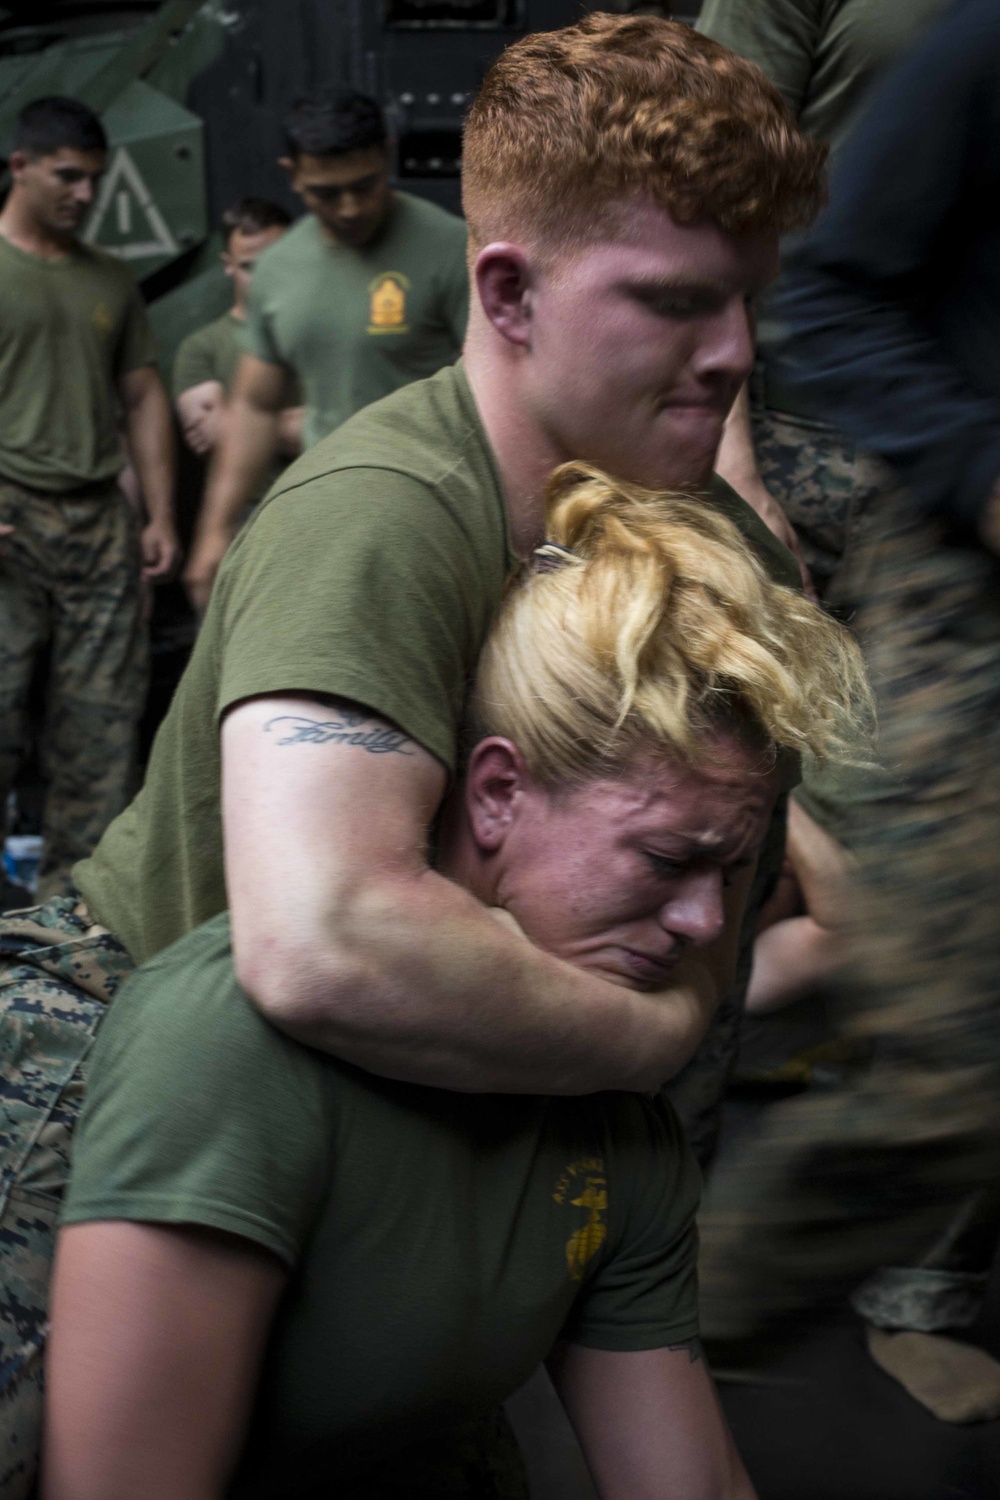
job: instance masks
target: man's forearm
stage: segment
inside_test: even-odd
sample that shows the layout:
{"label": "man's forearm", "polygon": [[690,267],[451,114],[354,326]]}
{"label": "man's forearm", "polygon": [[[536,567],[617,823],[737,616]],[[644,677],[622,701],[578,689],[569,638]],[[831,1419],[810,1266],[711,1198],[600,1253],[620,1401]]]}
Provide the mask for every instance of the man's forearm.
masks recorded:
{"label": "man's forearm", "polygon": [[223,418],[221,440],[213,456],[203,508],[199,521],[199,532],[234,530],[241,514],[254,497],[262,478],[277,452],[279,443],[279,411],[264,410],[236,394]]}
{"label": "man's forearm", "polygon": [[234,919],[234,950],[241,981],[273,1023],[298,1039],[384,1076],[460,1091],[577,1094],[609,1089],[652,1090],[687,1063],[706,1027],[722,984],[707,964],[684,961],[670,990],[642,995],[546,954],[493,919],[481,903],[430,870],[418,880],[381,880],[338,902],[330,933],[305,945],[300,934],[290,936],[286,946],[254,943]]}
{"label": "man's forearm", "polygon": [[174,506],[174,450],[170,406],[165,393],[158,381],[149,385],[141,399],[126,407],[125,417],[128,448],[137,477],[148,520],[172,526]]}
{"label": "man's forearm", "polygon": [[744,384],[730,412],[724,427],[722,440],[717,454],[715,467],[718,474],[742,496],[763,485],[757,462],[751,426],[748,387]]}

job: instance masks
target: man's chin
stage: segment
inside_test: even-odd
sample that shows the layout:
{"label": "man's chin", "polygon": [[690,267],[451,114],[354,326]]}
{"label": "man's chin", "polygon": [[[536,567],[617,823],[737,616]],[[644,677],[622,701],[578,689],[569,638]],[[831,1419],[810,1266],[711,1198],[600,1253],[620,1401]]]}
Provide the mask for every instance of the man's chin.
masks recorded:
{"label": "man's chin", "polygon": [[654,491],[671,491],[684,494],[701,492],[707,490],[712,480],[716,452],[714,448],[710,453],[691,456],[677,451],[658,456],[641,465],[630,464],[631,472],[623,472],[622,467],[610,469],[615,476]]}

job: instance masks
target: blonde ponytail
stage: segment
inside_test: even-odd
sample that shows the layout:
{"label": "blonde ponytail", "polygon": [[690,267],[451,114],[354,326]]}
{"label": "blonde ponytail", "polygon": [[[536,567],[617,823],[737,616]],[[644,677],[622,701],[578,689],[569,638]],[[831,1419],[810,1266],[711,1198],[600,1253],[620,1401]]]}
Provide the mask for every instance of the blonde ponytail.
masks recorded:
{"label": "blonde ponytail", "polygon": [[474,733],[506,735],[519,745],[536,777],[551,784],[578,780],[622,766],[642,746],[697,759],[712,728],[738,725],[773,749],[810,753],[819,760],[863,764],[869,759],[874,714],[862,657],[850,633],[797,592],[773,583],[736,527],[704,500],[651,492],[609,478],[589,465],[575,463],[555,471],[548,496],[548,537],[558,550],[550,549],[547,569],[514,582],[483,652],[472,704]]}

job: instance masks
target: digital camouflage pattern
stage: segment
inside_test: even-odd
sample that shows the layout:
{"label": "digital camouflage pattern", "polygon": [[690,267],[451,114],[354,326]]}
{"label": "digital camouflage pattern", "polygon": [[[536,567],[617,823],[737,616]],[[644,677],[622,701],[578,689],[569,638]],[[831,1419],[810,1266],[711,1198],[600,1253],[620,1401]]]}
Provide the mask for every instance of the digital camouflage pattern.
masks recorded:
{"label": "digital camouflage pattern", "polygon": [[889,772],[857,812],[867,821],[851,838],[858,864],[850,937],[852,960],[839,992],[842,1030],[866,1052],[841,1090],[808,1095],[772,1108],[765,1131],[754,1142],[752,1172],[738,1159],[718,1174],[700,1222],[703,1329],[708,1337],[746,1357],[745,1339],[789,1329],[807,1313],[833,1305],[879,1266],[935,1265],[926,1247],[941,1243],[943,1225],[968,1211],[969,1197],[1000,1183],[1000,925],[995,918],[1000,855],[1000,566],[983,549],[948,546],[937,524],[912,517],[902,497],[892,497],[862,571],[864,590],[857,621],[880,703],[882,761]]}
{"label": "digital camouflage pattern", "polygon": [[0,810],[30,742],[29,697],[34,672],[46,660],[45,709],[38,745],[46,787],[39,896],[65,894],[72,865],[92,852],[108,824],[123,809],[131,795],[136,731],[146,694],[148,653],[141,587],[138,521],[118,485],[101,485],[83,495],[52,496],[0,481],[0,522],[14,526],[14,534],[0,538]]}
{"label": "digital camouflage pattern", "polygon": [[42,1406],[42,1356],[47,1328],[48,1282],[55,1230],[69,1167],[71,1139],[84,1094],[83,1064],[109,1000],[134,965],[122,946],[106,930],[94,924],[76,898],[66,897],[0,918],[0,1494],[7,1500],[21,1500],[29,1495],[36,1470]]}
{"label": "digital camouflage pattern", "polygon": [[859,451],[854,444],[826,426],[755,405],[751,418],[758,468],[769,492],[777,500],[793,525],[819,596],[833,606],[846,605],[845,588],[858,554],[871,531],[873,506],[890,486],[885,468],[875,459]]}

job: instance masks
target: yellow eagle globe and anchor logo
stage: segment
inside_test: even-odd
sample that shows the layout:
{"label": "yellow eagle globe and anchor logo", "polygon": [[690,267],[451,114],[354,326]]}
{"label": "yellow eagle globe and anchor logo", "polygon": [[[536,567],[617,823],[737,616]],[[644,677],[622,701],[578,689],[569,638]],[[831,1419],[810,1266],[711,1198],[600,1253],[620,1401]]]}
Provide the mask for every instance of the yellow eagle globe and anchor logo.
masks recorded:
{"label": "yellow eagle globe and anchor logo", "polygon": [[607,1237],[608,1230],[605,1216],[608,1209],[607,1177],[603,1157],[585,1157],[569,1164],[559,1178],[552,1196],[555,1203],[581,1209],[586,1212],[586,1219],[570,1236],[564,1248],[570,1277],[574,1281],[582,1280],[588,1264],[600,1250]]}
{"label": "yellow eagle globe and anchor logo", "polygon": [[92,315],[92,325],[101,337],[106,338],[114,331],[115,321],[113,314],[105,302],[101,301],[95,305]]}
{"label": "yellow eagle globe and anchor logo", "polygon": [[406,316],[406,298],[410,285],[409,279],[400,272],[384,272],[369,283],[370,307],[368,333],[374,335],[393,333],[405,333],[409,331]]}

